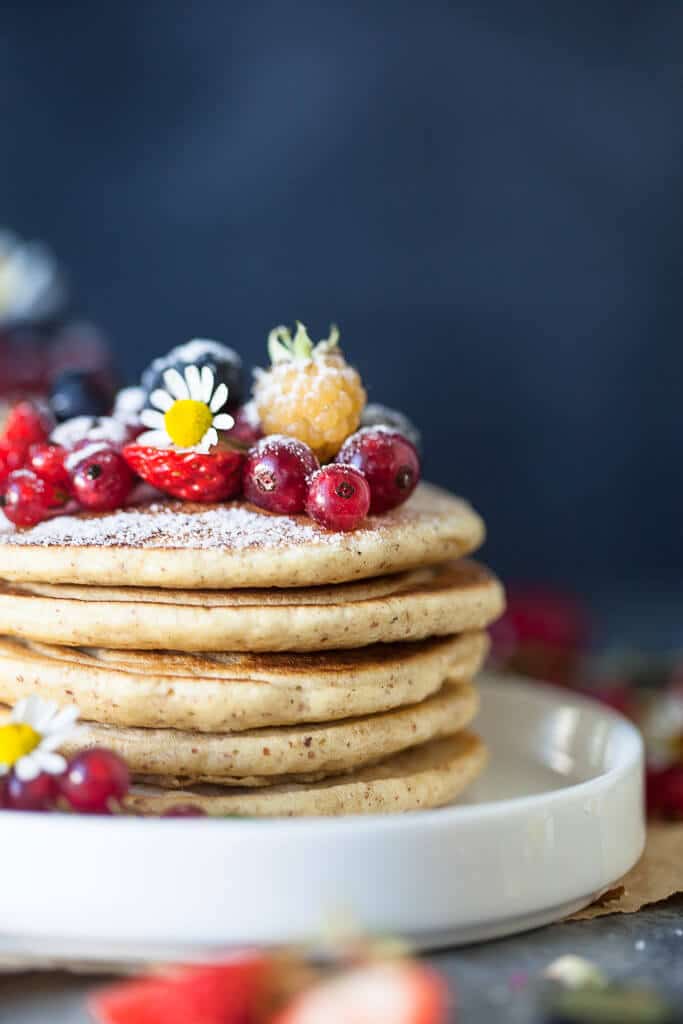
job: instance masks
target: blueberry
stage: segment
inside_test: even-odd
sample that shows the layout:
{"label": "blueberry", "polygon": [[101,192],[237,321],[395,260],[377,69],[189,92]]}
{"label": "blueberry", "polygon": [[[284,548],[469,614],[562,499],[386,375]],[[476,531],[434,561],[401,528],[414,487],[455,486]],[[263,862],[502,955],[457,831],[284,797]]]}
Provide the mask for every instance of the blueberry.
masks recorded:
{"label": "blueberry", "polygon": [[362,414],[360,426],[364,427],[385,426],[393,429],[401,434],[414,445],[418,452],[422,453],[422,438],[420,432],[417,428],[405,414],[399,411],[377,403],[371,403],[366,406]]}
{"label": "blueberry", "polygon": [[81,370],[66,370],[59,374],[54,381],[49,398],[50,406],[57,420],[61,422],[75,417],[86,416],[98,417],[107,414],[111,405],[111,397],[106,388],[104,388],[95,373]]}
{"label": "blueberry", "polygon": [[144,371],[141,378],[141,386],[147,395],[157,388],[164,388],[163,374],[169,369],[174,368],[182,373],[184,368],[192,363],[198,367],[209,366],[215,374],[215,387],[220,383],[225,383],[228,389],[228,410],[233,411],[243,403],[242,361],[238,354],[231,348],[219,342],[207,339],[195,339],[174,348],[165,355],[154,360]]}

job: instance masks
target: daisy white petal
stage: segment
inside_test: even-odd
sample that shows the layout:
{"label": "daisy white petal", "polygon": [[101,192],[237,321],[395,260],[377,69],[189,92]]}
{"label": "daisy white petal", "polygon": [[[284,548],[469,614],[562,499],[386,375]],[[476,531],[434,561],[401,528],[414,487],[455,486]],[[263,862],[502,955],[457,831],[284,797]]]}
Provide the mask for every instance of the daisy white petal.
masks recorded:
{"label": "daisy white petal", "polygon": [[185,378],[188,388],[190,394],[190,398],[196,401],[202,401],[203,389],[199,370],[194,364],[190,364],[185,369]]}
{"label": "daisy white petal", "polygon": [[73,726],[67,729],[62,729],[56,732],[52,732],[43,738],[38,749],[50,751],[58,750],[67,743],[71,743],[86,736],[88,731],[85,727]]}
{"label": "daisy white petal", "polygon": [[159,388],[153,391],[150,396],[149,399],[150,404],[165,413],[173,404],[173,399],[167,391]]}
{"label": "daisy white petal", "polygon": [[136,439],[136,444],[144,446],[167,448],[171,444],[170,439],[164,430],[151,430],[141,433]]}
{"label": "daisy white petal", "polygon": [[52,720],[59,710],[59,705],[54,701],[44,701],[40,716],[37,719],[34,727],[38,733],[45,734],[51,732],[51,724]]}
{"label": "daisy white petal", "polygon": [[234,425],[234,419],[231,415],[224,413],[216,415],[213,419],[213,426],[218,430],[230,430]]}
{"label": "daisy white petal", "polygon": [[17,777],[22,781],[26,782],[33,781],[40,773],[40,767],[32,753],[23,757],[16,762],[14,766],[14,771]]}
{"label": "daisy white petal", "polygon": [[37,730],[37,725],[41,717],[43,702],[41,698],[32,693],[27,699],[23,711],[23,716],[21,720]]}
{"label": "daisy white petal", "polygon": [[51,732],[56,732],[69,730],[73,727],[79,716],[79,710],[77,706],[73,705],[69,705],[61,709],[55,716],[51,724]]}
{"label": "daisy white petal", "polygon": [[163,376],[164,384],[172,396],[178,400],[189,399],[189,391],[184,377],[174,368],[170,368],[164,372]]}
{"label": "daisy white petal", "polygon": [[140,421],[146,426],[155,429],[161,429],[164,425],[164,416],[162,412],[151,409],[144,409],[140,415]]}
{"label": "daisy white petal", "polygon": [[40,770],[51,775],[58,775],[63,773],[67,767],[66,759],[61,755],[41,748],[35,751],[32,756],[32,759]]}
{"label": "daisy white petal", "polygon": [[201,377],[202,391],[201,400],[207,404],[210,402],[213,391],[215,378],[212,369],[208,366],[203,366],[201,369]]}
{"label": "daisy white petal", "polygon": [[218,443],[218,435],[215,429],[211,426],[203,436],[200,442],[200,447],[203,451],[207,451]]}
{"label": "daisy white petal", "polygon": [[217,387],[210,402],[209,407],[212,413],[217,413],[225,404],[228,398],[228,387],[222,382]]}
{"label": "daisy white petal", "polygon": [[28,703],[28,698],[24,697],[19,700],[12,710],[11,721],[16,722],[21,722],[25,721],[26,710]]}

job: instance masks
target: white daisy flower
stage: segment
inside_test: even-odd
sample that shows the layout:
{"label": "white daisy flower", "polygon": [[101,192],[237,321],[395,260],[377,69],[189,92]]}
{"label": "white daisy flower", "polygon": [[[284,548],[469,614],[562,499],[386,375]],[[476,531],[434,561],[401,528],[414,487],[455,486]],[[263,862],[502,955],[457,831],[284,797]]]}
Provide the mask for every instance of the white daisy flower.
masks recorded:
{"label": "white daisy flower", "polygon": [[163,376],[165,388],[156,389],[151,393],[149,401],[152,408],[145,408],[140,414],[141,423],[150,429],[136,439],[137,444],[163,448],[173,445],[179,449],[206,452],[218,443],[218,430],[229,430],[234,424],[233,416],[221,411],[228,401],[228,388],[224,382],[215,387],[215,374],[209,366],[198,367],[189,363],[181,374],[176,368],[167,369]]}
{"label": "white daisy flower", "polygon": [[64,743],[75,738],[80,731],[76,724],[79,714],[78,707],[70,706],[60,709],[55,702],[32,695],[20,700],[13,709],[8,723],[0,726],[0,777],[7,775],[12,769],[21,781],[31,781],[42,773],[58,775],[66,770],[67,762],[57,751]]}

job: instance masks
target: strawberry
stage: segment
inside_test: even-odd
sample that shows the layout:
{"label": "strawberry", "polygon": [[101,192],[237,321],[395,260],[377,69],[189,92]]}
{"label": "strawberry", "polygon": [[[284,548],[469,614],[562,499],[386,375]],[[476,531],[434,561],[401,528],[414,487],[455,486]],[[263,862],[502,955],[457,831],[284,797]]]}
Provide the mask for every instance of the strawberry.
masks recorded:
{"label": "strawberry", "polygon": [[441,978],[434,971],[416,964],[398,962],[360,967],[323,982],[304,992],[276,1017],[272,1024],[445,1024],[447,1009],[447,990]]}
{"label": "strawberry", "polygon": [[15,470],[23,468],[25,464],[27,453],[23,450],[18,450],[0,441],[0,492],[4,491],[9,474]]}
{"label": "strawberry", "polygon": [[211,502],[222,501],[235,497],[240,491],[244,453],[233,448],[217,446],[207,453],[146,446],[132,443],[124,447],[123,454],[130,467],[144,480],[159,490],[186,501]]}
{"label": "strawberry", "polygon": [[269,965],[266,959],[256,954],[249,954],[222,964],[181,968],[163,975],[121,983],[96,994],[90,1001],[90,1009],[98,1024],[257,1024],[259,1007],[269,980]]}
{"label": "strawberry", "polygon": [[53,425],[48,412],[31,402],[23,401],[15,405],[10,411],[7,417],[1,441],[16,451],[28,452],[29,445],[46,442]]}

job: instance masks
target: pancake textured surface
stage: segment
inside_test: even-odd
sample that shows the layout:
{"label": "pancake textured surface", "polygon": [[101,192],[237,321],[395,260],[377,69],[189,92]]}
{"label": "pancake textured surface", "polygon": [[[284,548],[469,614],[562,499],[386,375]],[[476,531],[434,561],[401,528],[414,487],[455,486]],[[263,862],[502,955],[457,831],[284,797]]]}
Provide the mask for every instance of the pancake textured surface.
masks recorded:
{"label": "pancake textured surface", "polygon": [[154,651],[116,651],[99,648],[71,648],[0,638],[0,701],[10,705],[32,692],[61,705],[76,703],[83,719],[111,725],[184,730],[195,732],[227,732],[309,722],[323,722],[381,712],[422,700],[439,689],[445,679],[468,681],[476,675],[488,649],[488,638],[482,631],[452,637],[311,654],[189,654]]}
{"label": "pancake textured surface", "polygon": [[143,786],[134,791],[126,800],[126,807],[143,813],[159,814],[178,804],[194,804],[214,816],[238,815],[253,817],[331,816],[401,812],[438,807],[451,803],[481,772],[486,762],[486,749],[474,734],[464,731],[453,736],[431,741],[349,774],[311,783],[290,783],[254,789],[244,788],[232,791],[220,787],[200,786],[170,792],[158,787]]}
{"label": "pancake textured surface", "polygon": [[[67,756],[84,747],[107,747],[123,757],[134,776],[163,776],[162,785],[177,786],[199,782],[214,782],[221,785],[256,786],[285,780],[288,775],[314,779],[348,772],[436,738],[453,734],[470,723],[478,709],[478,696],[470,683],[447,683],[441,690],[420,703],[380,714],[347,719],[334,723],[259,730],[228,734],[198,734],[168,729],[136,729],[93,724],[84,727],[77,740],[62,747]],[[0,724],[9,720],[9,709],[0,713]]]}
{"label": "pancake textured surface", "polygon": [[0,590],[0,634],[55,644],[192,651],[314,651],[355,648],[381,642],[403,641],[483,629],[501,613],[504,603],[502,587],[493,575],[474,562],[460,561],[430,568],[428,577],[388,596],[333,604],[310,604],[311,592],[306,590],[303,602],[293,590],[287,603],[242,604],[229,592],[206,592],[206,596],[187,604],[181,593],[170,596],[164,591],[98,590],[98,600],[86,586],[69,588],[69,597],[51,595],[47,585],[7,584]]}
{"label": "pancake textured surface", "polygon": [[163,501],[110,513],[60,516],[27,530],[17,530],[8,523],[0,528],[0,576],[14,581],[42,581],[104,585],[199,589],[255,587],[295,587],[342,582],[394,573],[467,555],[484,540],[484,522],[466,502],[424,483],[401,508],[367,519],[362,527],[349,533],[328,532],[305,517],[272,515],[240,502],[211,506]]}

